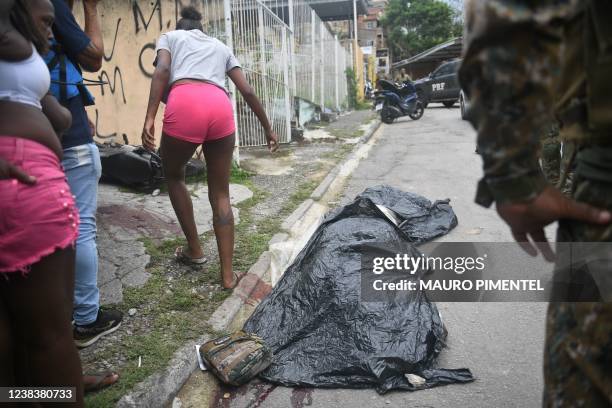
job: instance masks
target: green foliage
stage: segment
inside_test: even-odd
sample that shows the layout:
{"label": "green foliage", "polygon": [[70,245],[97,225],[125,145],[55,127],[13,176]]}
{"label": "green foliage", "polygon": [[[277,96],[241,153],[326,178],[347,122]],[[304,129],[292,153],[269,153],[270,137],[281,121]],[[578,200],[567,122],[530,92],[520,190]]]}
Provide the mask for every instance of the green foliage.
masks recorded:
{"label": "green foliage", "polygon": [[382,19],[383,26],[387,27],[389,44],[397,60],[410,57],[441,43],[462,34],[462,21],[455,11],[447,4],[438,0],[389,0]]}
{"label": "green foliage", "polygon": [[253,174],[238,166],[236,162],[232,160],[232,164],[230,176],[230,183],[241,184],[245,184],[250,178]]}
{"label": "green foliage", "polygon": [[348,98],[348,102],[349,108],[357,108],[358,104],[357,81],[355,73],[352,68],[347,68],[345,71],[347,82]]}

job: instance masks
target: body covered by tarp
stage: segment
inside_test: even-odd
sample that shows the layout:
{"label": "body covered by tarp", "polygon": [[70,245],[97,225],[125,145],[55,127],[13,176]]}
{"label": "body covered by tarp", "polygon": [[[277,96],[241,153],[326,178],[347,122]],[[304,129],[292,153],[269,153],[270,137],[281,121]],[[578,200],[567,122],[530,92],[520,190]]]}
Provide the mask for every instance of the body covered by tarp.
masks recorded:
{"label": "body covered by tarp", "polygon": [[[371,246],[376,247],[383,243],[389,256],[399,253],[419,254],[414,245],[444,234],[456,226],[458,220],[447,201],[431,202],[422,197],[385,186],[368,188],[351,203],[330,213],[266,299],[259,305],[245,325],[244,330],[261,336],[274,353],[272,365],[260,375],[267,380],[289,386],[375,388],[381,393],[394,389],[414,390],[452,383],[473,381],[469,369],[434,369],[435,358],[444,347],[447,333],[436,306],[421,291],[405,291],[382,302],[364,302],[361,298],[361,254]],[[384,215],[379,206],[391,209],[402,227],[397,227]]]}

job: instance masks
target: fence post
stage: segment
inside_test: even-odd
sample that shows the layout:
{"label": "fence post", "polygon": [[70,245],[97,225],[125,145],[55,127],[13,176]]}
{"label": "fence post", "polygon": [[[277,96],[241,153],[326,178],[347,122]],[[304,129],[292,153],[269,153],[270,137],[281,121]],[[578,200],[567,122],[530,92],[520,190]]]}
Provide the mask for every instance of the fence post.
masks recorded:
{"label": "fence post", "polygon": [[285,108],[286,116],[285,114],[286,123],[287,137],[290,142],[291,138],[291,123],[292,113],[290,101],[289,73],[288,61],[287,32],[287,28],[283,26],[282,37],[282,49],[281,53],[283,69],[283,74],[285,89],[284,88],[285,102]]}
{"label": "fence post", "polygon": [[315,102],[315,57],[316,53],[315,48],[315,41],[316,31],[315,27],[316,23],[315,13],[314,9],[311,9],[311,76],[312,80],[311,85],[311,100],[314,104]]}
{"label": "fence post", "polygon": [[321,112],[324,113],[324,65],[325,67],[324,60],[324,29],[325,29],[323,21],[320,21],[320,98]]}
{"label": "fence post", "polygon": [[[236,125],[235,138],[235,145],[233,155],[234,160],[239,166],[240,160],[239,156],[240,136],[238,127],[236,97],[236,89],[234,83],[229,80],[229,85],[234,116],[234,121]],[[226,44],[233,53],[233,32],[232,27],[231,4],[231,0],[223,0],[224,15],[226,39]]]}
{"label": "fence post", "polygon": [[258,2],[257,5],[258,16],[259,34],[260,59],[261,58],[260,64],[260,68],[262,72],[261,79],[263,86],[263,100],[264,108],[267,112],[269,109],[268,99],[267,78],[267,67],[265,47],[265,30],[264,23],[263,10],[262,6]]}
{"label": "fence post", "polygon": [[291,87],[294,94],[297,88],[296,72],[295,61],[295,34],[294,17],[294,13],[293,0],[288,0],[288,15],[290,34],[290,49],[289,47],[290,55],[291,79]]}
{"label": "fence post", "polygon": [[340,110],[339,103],[339,74],[338,69],[339,71],[338,50],[339,44],[337,35],[335,35],[334,38],[334,44],[335,78],[335,103],[336,109],[339,113]]}

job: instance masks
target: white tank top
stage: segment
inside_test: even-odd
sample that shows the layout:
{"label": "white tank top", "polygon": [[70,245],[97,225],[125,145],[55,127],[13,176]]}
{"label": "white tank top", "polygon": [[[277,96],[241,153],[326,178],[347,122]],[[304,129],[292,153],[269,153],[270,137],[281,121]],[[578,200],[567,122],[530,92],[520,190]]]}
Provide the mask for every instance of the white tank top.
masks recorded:
{"label": "white tank top", "polygon": [[19,61],[12,61],[0,60],[0,100],[22,103],[41,108],[40,100],[47,94],[50,84],[50,76],[49,71],[44,61],[32,44],[32,55],[26,59]]}

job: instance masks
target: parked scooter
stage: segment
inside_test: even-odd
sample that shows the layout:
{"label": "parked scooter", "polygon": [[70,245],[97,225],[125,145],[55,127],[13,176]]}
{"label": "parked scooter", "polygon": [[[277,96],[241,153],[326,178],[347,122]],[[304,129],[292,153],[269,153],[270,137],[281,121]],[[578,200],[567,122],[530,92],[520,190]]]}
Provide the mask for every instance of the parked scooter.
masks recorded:
{"label": "parked scooter", "polygon": [[373,89],[371,81],[367,80],[369,81],[366,81],[364,89],[364,95],[365,99],[372,99],[373,97]]}
{"label": "parked scooter", "polygon": [[381,120],[385,123],[390,124],[398,117],[407,116],[414,120],[420,119],[423,115],[424,111],[424,107],[422,103],[418,98],[415,86],[409,80],[398,86],[392,82],[387,80],[381,79],[378,83],[380,90],[375,92],[375,110],[380,113]]}

